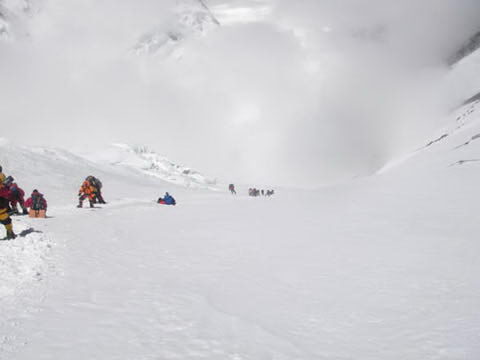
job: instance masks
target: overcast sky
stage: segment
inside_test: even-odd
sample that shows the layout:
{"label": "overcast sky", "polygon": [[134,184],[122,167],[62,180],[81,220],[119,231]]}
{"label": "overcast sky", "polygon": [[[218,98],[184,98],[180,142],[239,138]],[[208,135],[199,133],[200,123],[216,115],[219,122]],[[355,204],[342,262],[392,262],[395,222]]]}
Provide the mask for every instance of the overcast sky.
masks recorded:
{"label": "overcast sky", "polygon": [[94,150],[114,141],[148,145],[171,159],[194,167],[210,176],[233,182],[311,186],[372,172],[390,158],[423,141],[441,122],[442,117],[458,100],[443,87],[442,79],[448,70],[445,60],[470,36],[480,29],[480,3],[475,0],[296,0],[215,0],[205,1],[222,25],[203,36],[189,36],[181,44],[181,56],[155,56],[135,55],[132,50],[139,38],[150,31],[175,27],[174,0],[43,0],[28,16],[15,18],[15,39],[0,43],[0,89],[3,136],[28,144],[53,145]]}

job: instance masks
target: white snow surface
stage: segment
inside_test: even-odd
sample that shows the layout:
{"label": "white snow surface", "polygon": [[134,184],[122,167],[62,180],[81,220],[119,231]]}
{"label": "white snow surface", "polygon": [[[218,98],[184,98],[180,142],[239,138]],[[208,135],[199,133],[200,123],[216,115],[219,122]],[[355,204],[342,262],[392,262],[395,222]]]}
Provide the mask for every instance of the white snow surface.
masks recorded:
{"label": "white snow surface", "polygon": [[[0,242],[0,358],[20,360],[40,359],[264,359],[475,360],[480,358],[480,282],[478,200],[480,177],[480,103],[474,102],[451,115],[450,124],[412,154],[387,166],[379,175],[313,191],[281,190],[272,198],[249,198],[244,187],[237,188],[239,195],[180,187],[130,168],[93,162],[59,149],[28,149],[0,141],[0,163],[28,192],[35,187],[45,194],[50,203],[48,219],[14,218],[16,232],[32,225],[39,232],[10,242]],[[108,204],[96,209],[75,209],[76,191],[83,177],[92,174],[102,179]],[[153,201],[166,190],[174,195],[178,203],[176,207],[159,206]]]}

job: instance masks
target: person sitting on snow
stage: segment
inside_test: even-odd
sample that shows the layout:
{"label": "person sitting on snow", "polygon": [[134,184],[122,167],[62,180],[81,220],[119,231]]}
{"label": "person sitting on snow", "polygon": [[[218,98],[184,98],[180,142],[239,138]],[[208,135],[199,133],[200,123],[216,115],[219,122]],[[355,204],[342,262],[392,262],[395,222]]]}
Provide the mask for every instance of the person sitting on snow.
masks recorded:
{"label": "person sitting on snow", "polygon": [[43,195],[39,191],[35,189],[32,193],[30,198],[25,202],[25,207],[29,208],[32,210],[37,211],[46,210],[47,208],[47,202]]}
{"label": "person sitting on snow", "polygon": [[176,202],[174,198],[173,198],[167,191],[165,195],[162,199],[161,196],[158,200],[159,205],[160,204],[171,205],[176,205]]}
{"label": "person sitting on snow", "polygon": [[0,222],[5,228],[7,233],[6,240],[15,239],[16,236],[13,230],[12,220],[9,215],[9,211],[10,209],[9,204],[12,199],[12,195],[8,187],[0,183]]}

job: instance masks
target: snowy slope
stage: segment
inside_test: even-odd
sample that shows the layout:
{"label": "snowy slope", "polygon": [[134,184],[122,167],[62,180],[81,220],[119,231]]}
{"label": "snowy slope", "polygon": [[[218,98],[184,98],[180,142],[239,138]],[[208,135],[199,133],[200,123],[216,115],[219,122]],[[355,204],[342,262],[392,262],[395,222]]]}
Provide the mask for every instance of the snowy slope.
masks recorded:
{"label": "snowy slope", "polygon": [[[72,221],[64,219],[66,215],[73,216],[77,199],[78,189],[85,176],[94,175],[101,179],[104,185],[104,197],[116,207],[126,207],[140,197],[142,203],[148,204],[152,203],[167,190],[181,202],[187,192],[180,186],[164,181],[158,177],[149,176],[133,168],[110,165],[103,163],[95,163],[64,149],[20,146],[0,138],[0,164],[7,175],[12,175],[20,186],[29,194],[35,188],[44,193],[49,203],[49,214],[51,218],[47,220],[34,220],[22,217],[14,217],[14,228],[17,233],[31,226],[40,231],[25,238],[9,242],[0,242],[1,251],[0,266],[0,334],[4,335],[0,343],[0,358],[4,359],[7,354],[11,355],[26,338],[18,339],[18,334],[12,332],[19,324],[19,318],[28,317],[39,311],[39,303],[45,298],[45,286],[48,282],[49,276],[61,277],[64,270],[60,267],[63,260],[59,253],[67,245],[63,236],[54,235],[51,223],[57,221],[69,230]],[[0,237],[4,237],[3,226],[0,230]],[[164,176],[169,176],[165,169]]]}
{"label": "snowy slope", "polygon": [[[9,333],[14,334],[7,359],[45,359],[58,358],[81,359],[199,359],[476,359],[480,354],[478,335],[480,291],[477,234],[480,230],[477,218],[480,206],[471,196],[479,191],[480,171],[474,167],[449,167],[450,160],[434,161],[435,156],[454,149],[445,143],[433,145],[418,157],[382,175],[312,192],[284,192],[271,199],[253,199],[243,195],[232,197],[227,194],[196,192],[184,193],[177,208],[159,207],[139,193],[137,198],[115,200],[101,210],[51,209],[55,218],[34,225],[51,237],[54,244],[47,268],[54,265],[55,271],[44,275],[47,281],[37,289],[45,291],[39,312],[21,315]],[[9,308],[11,315],[24,309]]]}
{"label": "snowy slope", "polygon": [[[82,173],[98,173],[107,185],[109,204],[99,210],[79,209],[52,200],[51,219],[42,222],[15,218],[15,227],[32,225],[44,233],[41,237],[0,244],[6,255],[1,269],[0,328],[6,335],[0,345],[0,358],[20,360],[27,359],[262,359],[477,360],[480,356],[480,280],[479,203],[480,166],[480,103],[472,103],[451,114],[446,127],[401,161],[395,161],[379,175],[312,191],[284,190],[272,198],[249,198],[241,188],[236,195],[175,187],[177,207],[159,206],[151,201],[159,179],[140,173],[134,166],[102,166],[61,151],[32,151],[3,144],[0,163],[32,187],[34,182],[29,175],[34,170],[45,194],[70,194]],[[42,240],[51,246],[44,251]]]}
{"label": "snowy slope", "polygon": [[450,64],[454,64],[463,59],[467,57],[480,48],[480,32],[477,32],[461,47],[456,52],[451,58],[449,61]]}
{"label": "snowy slope", "polygon": [[13,175],[18,184],[28,192],[35,188],[46,193],[51,200],[58,204],[67,204],[72,202],[83,179],[89,175],[93,175],[99,178],[105,183],[107,195],[109,188],[114,188],[119,196],[127,196],[129,192],[128,185],[133,182],[139,184],[140,192],[142,187],[154,187],[162,188],[175,187],[171,184],[168,184],[160,179],[152,179],[128,169],[117,168],[106,164],[97,164],[69,151],[57,148],[30,147],[18,146],[3,139],[0,143],[0,163],[7,175]]}
{"label": "snowy slope", "polygon": [[[476,360],[480,355],[478,335],[480,293],[479,264],[477,260],[480,204],[474,200],[480,180],[480,164],[472,163],[450,166],[459,160],[473,158],[478,151],[476,140],[456,149],[475,135],[480,124],[476,107],[452,115],[447,137],[418,151],[414,156],[380,175],[314,191],[283,191],[272,199],[248,198],[242,188],[237,198],[224,193],[175,190],[180,200],[177,207],[159,207],[144,193],[150,186],[133,184],[134,197],[123,197],[121,187],[114,186],[109,192],[114,199],[105,208],[94,211],[52,206],[53,219],[33,224],[47,236],[52,247],[43,259],[42,278],[32,289],[33,294],[20,292],[10,296],[10,303],[26,298],[31,300],[28,309],[10,306],[3,327],[10,334],[0,348],[5,359],[126,359],[379,359],[461,359]],[[20,245],[27,250],[39,241]],[[55,190],[46,182],[46,193]],[[20,252],[28,264],[34,261]],[[16,227],[28,220],[16,220]]]}
{"label": "snowy slope", "polygon": [[418,168],[445,167],[461,165],[473,165],[480,156],[480,121],[480,98],[476,95],[480,93],[480,82],[476,75],[480,70],[480,50],[477,50],[466,56],[453,66],[445,81],[453,91],[455,98],[454,103],[463,104],[440,121],[446,125],[440,129],[416,149],[397,159],[393,159],[377,173],[382,174],[396,168],[400,165],[412,168]]}
{"label": "snowy slope", "polygon": [[452,70],[448,76],[448,80],[452,88],[454,89],[459,103],[466,101],[476,95],[480,92],[480,80],[476,75],[480,69],[480,51],[475,51],[475,52],[463,59],[453,66]]}

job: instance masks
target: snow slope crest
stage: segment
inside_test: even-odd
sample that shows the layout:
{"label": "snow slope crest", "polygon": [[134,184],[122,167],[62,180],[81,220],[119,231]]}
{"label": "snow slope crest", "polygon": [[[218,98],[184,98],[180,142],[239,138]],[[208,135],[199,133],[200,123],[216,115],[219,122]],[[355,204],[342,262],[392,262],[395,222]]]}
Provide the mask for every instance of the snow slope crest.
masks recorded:
{"label": "snow slope crest", "polygon": [[199,188],[214,189],[216,184],[216,180],[208,178],[197,171],[185,166],[176,164],[145,146],[121,144],[117,143],[112,145],[100,154],[89,158],[93,161],[126,168],[157,178],[170,183],[191,188]]}

